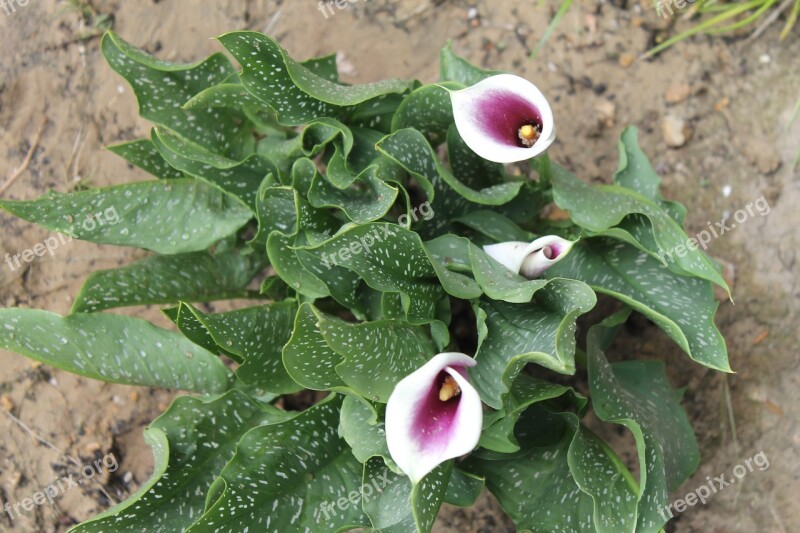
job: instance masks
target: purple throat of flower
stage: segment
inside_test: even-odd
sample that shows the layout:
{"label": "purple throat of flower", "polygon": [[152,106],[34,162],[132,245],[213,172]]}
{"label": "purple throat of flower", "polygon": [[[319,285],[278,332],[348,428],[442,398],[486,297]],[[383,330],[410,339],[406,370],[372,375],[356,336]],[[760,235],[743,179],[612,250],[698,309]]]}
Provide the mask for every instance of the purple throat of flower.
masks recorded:
{"label": "purple throat of flower", "polygon": [[457,372],[467,379],[467,372],[460,368],[448,367],[441,371],[430,387],[414,419],[412,427],[418,443],[424,443],[426,448],[444,448],[451,438],[456,426],[455,422],[461,403],[461,390],[450,372]]}
{"label": "purple throat of flower", "polygon": [[534,145],[539,138],[544,127],[541,112],[531,103],[516,93],[497,91],[493,91],[480,100],[476,108],[477,117],[480,123],[484,124],[489,135],[497,141],[512,146],[528,148]]}

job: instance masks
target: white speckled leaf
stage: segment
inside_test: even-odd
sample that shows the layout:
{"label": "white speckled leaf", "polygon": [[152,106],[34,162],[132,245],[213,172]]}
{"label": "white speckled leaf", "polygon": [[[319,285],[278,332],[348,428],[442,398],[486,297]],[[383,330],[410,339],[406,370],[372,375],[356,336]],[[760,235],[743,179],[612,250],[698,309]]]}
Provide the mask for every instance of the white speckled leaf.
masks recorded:
{"label": "white speckled leaf", "polygon": [[508,394],[504,396],[503,406],[501,410],[486,416],[479,446],[485,449],[502,453],[514,453],[520,450],[520,446],[514,434],[517,423],[521,415],[533,404],[567,396],[569,402],[580,414],[585,410],[588,400],[571,388],[546,381],[524,374],[520,374],[513,380]]}
{"label": "white speckled leaf", "polygon": [[[573,440],[574,428],[563,415],[550,413],[534,405],[525,414],[521,423],[526,425],[525,430],[532,435],[532,442],[517,454],[506,454],[486,459],[474,454],[461,463],[464,469],[475,474],[485,477],[487,487],[497,499],[502,508],[514,521],[519,531],[528,531],[554,533],[596,533],[593,523],[593,502],[590,496],[581,491],[571,474],[568,462],[568,451]],[[519,433],[520,441],[526,440]]]}
{"label": "white speckled leaf", "polygon": [[680,276],[672,272],[646,254],[627,244],[609,239],[585,239],[576,245],[565,259],[552,267],[545,275],[572,278],[582,280],[598,292],[608,294],[623,301],[652,320],[668,334],[692,359],[706,366],[724,371],[730,371],[726,345],[722,336],[714,324],[714,317],[718,304],[714,299],[711,283],[700,279]]}
{"label": "white speckled leaf", "polygon": [[653,201],[668,212],[677,223],[682,226],[686,216],[686,209],[681,203],[665,200],[661,194],[661,178],[652,167],[647,157],[638,144],[638,129],[632,125],[623,130],[618,147],[620,158],[619,168],[614,176],[614,182],[619,185],[630,189]]}
{"label": "white speckled leaf", "polygon": [[277,174],[277,169],[271,162],[258,154],[254,154],[239,162],[225,159],[220,156],[214,156],[213,164],[206,162],[209,158],[203,158],[204,149],[198,145],[186,141],[164,129],[157,128],[153,130],[152,142],[162,157],[173,167],[191,176],[199,178],[236,196],[250,206],[254,206],[256,194],[262,182],[268,173]]}
{"label": "white speckled leaf", "polygon": [[444,290],[450,295],[463,299],[472,299],[480,297],[483,293],[476,281],[466,274],[472,274],[472,266],[469,255],[469,248],[471,244],[468,239],[451,234],[447,234],[427,242],[424,245],[441,284]]}
{"label": "white speckled leaf", "polygon": [[214,399],[201,399],[184,396],[177,398],[169,409],[145,430],[145,439],[153,450],[155,461],[155,473],[139,490],[122,503],[71,530],[76,533],[131,532],[170,533],[185,530],[204,513],[206,495],[212,483],[233,456],[236,444],[246,432],[254,427],[280,422],[291,418],[292,414],[255,402],[236,390]]}
{"label": "white speckled leaf", "polygon": [[340,416],[339,433],[351,447],[352,454],[361,462],[366,463],[371,457],[380,457],[395,470],[397,469],[391,458],[388,448],[385,431],[385,423],[378,420],[377,408],[382,406],[375,406],[360,398],[351,395],[344,398]]}
{"label": "white speckled leaf", "polygon": [[474,190],[463,183],[447,169],[436,155],[425,137],[417,130],[408,128],[399,130],[380,141],[377,146],[378,150],[395,161],[421,182],[433,182],[438,176],[451,188],[470,202],[487,205],[502,205],[508,203],[516,197],[522,186],[523,182],[512,182],[493,185],[480,190]]}
{"label": "white speckled leaf", "polygon": [[638,493],[638,485],[620,459],[608,446],[589,430],[579,425],[568,452],[568,463],[573,477],[582,491],[592,497],[594,504],[594,523],[597,533],[636,533]]}
{"label": "white speckled leaf", "polygon": [[337,434],[341,397],[334,395],[285,422],[259,427],[250,431],[240,440],[234,457],[220,474],[225,483],[217,492],[218,498],[210,500],[205,514],[189,531],[207,531],[239,533],[251,530],[256,531],[283,533],[298,531],[343,531],[351,528],[369,526],[369,521],[358,504],[350,504],[343,510],[338,507],[330,508],[353,491],[360,496],[363,467],[351,453],[348,445]]}
{"label": "white speckled leaf", "polygon": [[154,176],[163,179],[172,179],[185,177],[182,172],[170,166],[169,164],[158,152],[150,139],[141,139],[109,146],[106,148],[113,153],[123,158],[131,164],[144,170]]}
{"label": "white speckled leaf", "polygon": [[595,294],[584,283],[563,279],[554,279],[536,294],[536,302],[526,304],[514,304],[483,299],[475,307],[479,336],[479,345],[476,357],[478,364],[469,371],[483,402],[499,410],[513,381],[527,363],[535,363],[560,373],[572,375],[575,371],[575,334],[577,317],[590,311],[596,303]]}
{"label": "white speckled leaf", "polygon": [[463,84],[446,82],[441,84],[425,85],[416,89],[404,99],[396,111],[392,119],[392,132],[408,128],[412,128],[424,134],[431,142],[435,146],[445,141],[448,130],[454,123],[451,99],[447,89],[455,90],[462,89]]}
{"label": "white speckled leaf", "polygon": [[16,352],[41,362],[79,375],[108,382],[212,393],[227,390],[231,375],[219,358],[201,347],[190,342],[180,334],[158,328],[146,321],[130,317],[107,314],[78,314],[65,317],[43,310],[10,308],[0,310],[0,347]]}
{"label": "white speckled leaf", "polygon": [[484,489],[485,481],[483,477],[470,473],[454,467],[452,475],[448,484],[446,493],[443,502],[460,507],[470,507],[475,504]]}
{"label": "white speckled leaf", "polygon": [[[334,254],[336,263],[357,273],[371,287],[380,291],[400,293],[404,310],[409,322],[418,324],[426,322],[435,317],[436,302],[442,297],[443,291],[437,280],[435,271],[417,234],[393,224],[383,223],[372,223],[359,226],[351,226],[319,246],[307,249],[321,260],[325,256],[332,265]],[[374,241],[367,252],[361,244],[369,237]],[[361,252],[357,253],[349,252],[360,248]]]}
{"label": "white speckled leaf", "polygon": [[0,201],[0,206],[18,217],[33,222],[53,231],[71,234],[76,238],[96,243],[144,248],[163,254],[177,254],[205,250],[219,240],[234,233],[252,218],[252,211],[238,199],[212,186],[194,179],[172,179],[139,182],[66,194],[51,192],[33,201]]}
{"label": "white speckled leaf", "polygon": [[364,397],[374,401],[385,403],[397,383],[427,362],[437,352],[424,327],[416,326],[397,320],[389,320],[352,324],[336,320],[331,320],[322,315],[319,320],[320,331],[330,347],[344,358],[336,367],[336,372],[347,385]]}
{"label": "white speckled leaf", "polygon": [[296,392],[301,389],[292,379],[284,368],[282,360],[282,351],[292,333],[297,307],[294,301],[289,300],[282,302],[245,308],[221,313],[204,313],[188,306],[209,334],[218,347],[242,362],[236,373],[240,381],[249,386],[273,393],[283,394]]}
{"label": "white speckled leaf", "polygon": [[180,302],[177,306],[168,308],[163,308],[162,313],[168,317],[178,328],[184,336],[194,343],[207,349],[209,352],[216,353],[222,352],[228,355],[238,363],[242,362],[238,357],[221,350],[208,331],[195,314],[193,309],[190,304]]}
{"label": "white speckled leaf", "polygon": [[487,244],[510,241],[534,241],[535,235],[522,229],[513,221],[507,217],[495,211],[483,210],[477,210],[454,220],[485,236],[490,239]]}
{"label": "white speckled leaf", "polygon": [[304,303],[299,307],[295,320],[294,329],[291,337],[283,350],[283,359],[284,365],[291,377],[302,386],[314,390],[346,390],[345,384],[334,368],[344,359],[330,347],[320,331],[319,322],[321,315],[310,303]]}
{"label": "white speckled leaf", "polygon": [[[362,491],[365,495],[363,503],[364,510],[371,520],[373,529],[386,533],[429,533],[444,499],[453,469],[453,461],[447,461],[435,469],[413,488],[407,476],[397,474],[388,469],[380,459],[374,458],[364,464],[364,474]],[[370,484],[378,489],[368,499],[366,487]]]}
{"label": "white speckled leaf", "polygon": [[607,340],[608,330],[615,328],[628,316],[624,311],[606,319],[603,323],[590,329],[587,343],[589,383],[594,409],[600,419],[625,426],[632,432],[636,441],[640,467],[640,489],[636,532],[658,532],[666,521],[660,510],[668,504],[669,491],[676,489],[694,472],[699,462],[697,443],[690,423],[667,379],[663,363],[659,361],[631,361],[609,364],[603,352]]}
{"label": "white speckled leaf", "polygon": [[[681,226],[664,206],[662,201],[657,202],[631,189],[617,185],[587,185],[559,165],[551,164],[554,201],[560,208],[569,211],[573,221],[580,226],[592,232],[603,232],[613,228],[632,215],[643,215],[649,220],[657,250],[651,250],[651,254],[658,251],[673,252],[679,246],[685,245],[689,238]],[[711,260],[701,250],[689,250],[682,258],[677,254],[673,254],[675,262],[682,270],[698,278],[710,281],[727,290],[728,286]]]}
{"label": "white speckled leaf", "polygon": [[380,178],[378,170],[374,167],[365,171],[350,185],[344,189],[335,188],[324,176],[316,175],[308,194],[308,198],[311,205],[317,208],[335,207],[341,209],[352,222],[361,224],[374,221],[384,217],[394,204],[398,194],[398,188],[388,184]]}
{"label": "white speckled leaf", "polygon": [[488,70],[482,69],[473,65],[463,58],[455,54],[452,49],[452,42],[448,42],[446,46],[440,51],[440,81],[451,80],[462,84],[465,86],[471,86],[486,78],[504,73],[500,71]]}
{"label": "white speckled leaf", "polygon": [[180,301],[195,302],[205,302],[223,299],[239,298],[247,296],[246,286],[253,277],[267,265],[263,254],[230,252],[213,255],[201,252],[170,256],[152,256],[120,268],[96,271],[87,278],[72,306],[71,313],[98,311],[125,306],[163,304],[175,304]]}
{"label": "white speckled leaf", "polygon": [[[471,149],[466,144],[461,137],[452,119],[447,132],[447,159],[456,178],[466,186],[478,190],[503,183],[505,179],[504,168],[502,164],[491,162],[479,156]],[[450,102],[448,97],[448,106]]]}
{"label": "white speckled leaf", "polygon": [[265,102],[275,110],[281,123],[287,125],[299,125],[319,117],[343,118],[354,106],[381,96],[393,93],[404,93],[410,89],[411,83],[398,80],[390,80],[355,86],[344,86],[319,76],[287,55],[283,49],[272,39],[258,32],[230,32],[219,37],[220,41],[242,66],[241,80],[249,92]]}
{"label": "white speckled leaf", "polygon": [[234,73],[234,68],[224,54],[215,54],[200,63],[189,65],[176,64],[159,60],[123,40],[113,32],[108,32],[102,39],[101,50],[110,67],[129,82],[137,98],[140,115],[147,120],[170,129],[182,136],[216,153],[238,159],[246,156],[247,139],[251,137],[252,126],[243,113],[229,109],[205,108],[185,110],[181,107],[195,95],[207,88],[223,82]]}

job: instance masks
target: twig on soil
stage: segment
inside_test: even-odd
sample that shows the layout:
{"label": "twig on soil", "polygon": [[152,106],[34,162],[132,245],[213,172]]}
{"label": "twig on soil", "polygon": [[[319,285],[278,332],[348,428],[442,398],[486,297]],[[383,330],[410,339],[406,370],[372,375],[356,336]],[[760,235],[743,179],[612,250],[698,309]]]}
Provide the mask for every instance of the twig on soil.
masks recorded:
{"label": "twig on soil", "polygon": [[747,46],[760,36],[780,15],[784,11],[791,5],[793,4],[795,0],[784,0],[781,4],[768,15],[759,26],[748,38],[743,44],[743,46]]}
{"label": "twig on soil", "polygon": [[[83,466],[79,461],[63,451],[47,440],[39,435],[35,432],[21,420],[13,414],[7,411],[2,410],[10,419],[22,429],[26,431],[30,436],[42,444],[55,451],[70,461],[75,466],[79,469],[83,468]],[[117,503],[115,499],[109,494],[107,492],[99,482],[97,482],[99,491],[113,504]]]}
{"label": "twig on soil", "polygon": [[738,454],[740,449],[736,427],[734,414],[727,375],[723,375],[722,379],[723,381],[723,399],[724,403],[720,406],[727,412],[727,417],[731,430],[732,439],[736,453]]}
{"label": "twig on soil", "polygon": [[3,194],[27,168],[38,145],[47,122],[47,117],[43,116],[38,129],[37,130],[32,141],[29,149],[21,165],[15,169],[6,181],[0,188],[0,194]]}

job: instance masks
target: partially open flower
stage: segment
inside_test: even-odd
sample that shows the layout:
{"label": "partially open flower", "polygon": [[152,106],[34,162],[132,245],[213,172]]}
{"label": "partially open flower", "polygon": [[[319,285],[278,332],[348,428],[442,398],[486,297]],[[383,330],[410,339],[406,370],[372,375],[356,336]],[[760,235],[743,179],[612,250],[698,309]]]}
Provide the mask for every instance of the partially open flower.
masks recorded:
{"label": "partially open flower", "polygon": [[552,111],[548,102],[538,88],[526,79],[510,74],[500,74],[486,79],[466,89],[450,92],[456,126],[461,137],[472,150],[485,159],[500,163],[510,163],[530,159],[545,151],[555,139],[555,129]]}
{"label": "partially open flower", "polygon": [[550,235],[539,238],[530,243],[522,242],[508,242],[484,246],[484,250],[487,254],[510,270],[521,275],[526,278],[531,279],[537,278],[551,266],[565,257],[575,243],[559,237]]}
{"label": "partially open flower", "polygon": [[386,436],[390,454],[401,470],[408,475],[413,483],[417,483],[442,462],[469,453],[477,446],[482,428],[483,414],[480,397],[469,381],[466,369],[476,364],[475,360],[463,353],[440,353],[417,370],[400,381],[395,387],[388,401],[386,409]]}

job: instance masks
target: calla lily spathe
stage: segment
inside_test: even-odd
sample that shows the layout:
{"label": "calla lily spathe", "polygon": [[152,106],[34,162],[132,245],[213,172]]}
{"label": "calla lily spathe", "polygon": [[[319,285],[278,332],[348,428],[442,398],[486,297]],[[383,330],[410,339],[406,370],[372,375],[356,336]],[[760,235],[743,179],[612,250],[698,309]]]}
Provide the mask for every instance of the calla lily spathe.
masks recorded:
{"label": "calla lily spathe", "polygon": [[391,457],[415,485],[437,466],[447,460],[469,453],[477,446],[482,429],[483,413],[480,397],[470,383],[466,369],[476,364],[475,360],[463,353],[442,353],[435,356],[423,366],[400,381],[395,387],[387,403],[385,422],[387,442]]}
{"label": "calla lily spathe", "polygon": [[551,266],[565,257],[575,243],[559,237],[551,235],[538,238],[531,243],[521,242],[508,242],[484,246],[484,250],[487,254],[510,270],[528,279],[533,279],[538,277],[542,274]]}
{"label": "calla lily spathe", "polygon": [[463,140],[477,154],[487,160],[500,163],[510,163],[530,159],[544,152],[555,139],[555,129],[552,110],[547,100],[539,89],[528,80],[511,74],[501,74],[485,79],[470,87],[450,93],[456,127]]}

